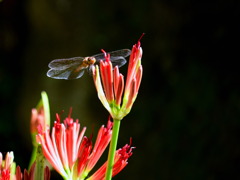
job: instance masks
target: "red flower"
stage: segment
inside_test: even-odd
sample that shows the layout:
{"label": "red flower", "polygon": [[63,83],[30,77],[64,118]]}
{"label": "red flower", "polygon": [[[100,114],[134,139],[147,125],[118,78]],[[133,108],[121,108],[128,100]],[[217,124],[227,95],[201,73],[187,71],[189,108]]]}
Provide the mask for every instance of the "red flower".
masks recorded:
{"label": "red flower", "polygon": [[3,160],[3,157],[1,151],[0,154],[0,180],[9,180],[15,177],[15,175],[11,174],[11,170],[13,162],[14,157],[13,152],[7,152],[6,157],[5,155],[5,160]]}
{"label": "red flower", "polygon": [[[75,122],[70,116],[65,119],[64,123],[60,123],[60,117],[57,113],[55,122],[50,137],[49,129],[43,132],[40,132],[37,136],[37,140],[42,146],[43,153],[46,158],[57,172],[61,174],[64,179],[85,179],[96,164],[99,159],[103,153],[109,143],[111,139],[112,131],[112,123],[109,119],[107,126],[103,126],[99,129],[95,144],[93,146],[91,137],[89,138],[84,135],[86,129],[85,127],[80,131],[80,125],[77,119]],[[116,174],[126,165],[123,160],[119,163],[117,159],[119,159],[124,156],[120,155],[118,156],[120,157],[116,159]],[[99,171],[105,174],[106,168],[101,170],[97,171],[99,175]],[[97,179],[98,175],[93,175],[92,179]],[[121,154],[119,149],[119,151],[117,154]],[[124,159],[127,160],[127,158]]]}
{"label": "red flower", "polygon": [[[132,51],[130,57],[127,76],[125,90],[124,89],[124,80],[123,76],[119,71],[118,66],[112,67],[112,64],[110,60],[110,55],[105,53],[105,61],[100,61],[100,71],[98,66],[93,67],[93,76],[95,84],[98,94],[98,96],[105,108],[108,110],[114,120],[115,119],[120,120],[129,113],[134,102],[137,96],[139,88],[141,81],[143,69],[141,63],[142,53],[142,49],[140,45],[140,40],[138,43],[133,46]],[[124,90],[124,95],[122,94]]]}
{"label": "red flower", "polygon": [[60,123],[60,118],[58,114],[56,116],[56,121],[54,122],[54,126],[52,129],[52,133],[50,138],[49,129],[43,132],[41,132],[37,136],[37,141],[42,145],[42,149],[44,154],[46,158],[57,172],[61,174],[65,179],[67,178],[71,179],[73,175],[72,170],[73,172],[73,166],[77,159],[78,151],[81,142],[86,129],[87,128],[83,128],[80,132],[80,125],[76,119],[75,123],[72,118],[70,116],[65,119],[64,124]]}

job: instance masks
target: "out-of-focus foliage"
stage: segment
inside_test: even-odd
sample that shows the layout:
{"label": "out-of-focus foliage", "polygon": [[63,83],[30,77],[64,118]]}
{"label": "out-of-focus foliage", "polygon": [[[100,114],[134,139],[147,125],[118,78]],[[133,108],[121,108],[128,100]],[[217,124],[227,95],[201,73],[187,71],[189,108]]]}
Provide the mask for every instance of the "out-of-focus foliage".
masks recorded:
{"label": "out-of-focus foliage", "polygon": [[[107,121],[108,115],[98,99],[91,76],[85,75],[80,80],[68,81],[50,79],[45,75],[48,69],[47,65],[52,59],[80,56],[86,56],[99,53],[101,48],[108,51],[131,47],[142,33],[147,33],[142,40],[144,74],[138,97],[130,114],[123,120],[119,140],[119,147],[128,142],[129,137],[133,137],[133,145],[137,147],[129,161],[129,165],[114,179],[182,179],[186,180],[219,179],[228,179],[239,178],[240,160],[240,145],[239,141],[240,123],[240,103],[239,68],[236,64],[239,59],[238,48],[240,27],[238,22],[240,17],[240,3],[232,0],[228,1],[205,1],[194,2],[185,0],[181,1],[151,0],[115,1],[39,0],[24,1],[10,0],[2,0],[0,4],[0,82],[0,152],[14,151],[16,162],[22,166],[27,167],[31,149],[30,135],[28,133],[31,108],[35,106],[39,99],[41,91],[45,90],[49,96],[52,116],[54,120],[54,113],[65,110],[61,117],[67,116],[69,107],[73,106],[73,117],[80,119],[81,124],[88,127],[88,133],[94,132],[99,126]],[[126,67],[122,67],[122,72],[126,71]]]}

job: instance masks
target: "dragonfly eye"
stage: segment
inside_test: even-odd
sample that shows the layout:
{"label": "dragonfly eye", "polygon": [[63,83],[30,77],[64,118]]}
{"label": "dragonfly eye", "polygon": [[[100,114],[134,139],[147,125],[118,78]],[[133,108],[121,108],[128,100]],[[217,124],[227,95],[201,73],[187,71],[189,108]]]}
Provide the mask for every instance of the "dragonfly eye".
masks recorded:
{"label": "dragonfly eye", "polygon": [[88,64],[91,65],[95,63],[96,61],[97,60],[93,57],[89,57],[88,60]]}

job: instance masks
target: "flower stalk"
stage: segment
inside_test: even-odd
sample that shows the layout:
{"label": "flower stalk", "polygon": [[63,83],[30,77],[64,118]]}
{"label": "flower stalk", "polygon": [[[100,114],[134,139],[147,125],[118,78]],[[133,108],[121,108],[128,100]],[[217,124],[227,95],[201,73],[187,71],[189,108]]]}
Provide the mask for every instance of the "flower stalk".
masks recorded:
{"label": "flower stalk", "polygon": [[112,137],[110,145],[108,157],[108,161],[106,173],[105,180],[111,180],[112,176],[112,171],[114,163],[114,159],[117,146],[118,139],[120,126],[121,121],[119,120],[113,120],[113,128]]}
{"label": "flower stalk", "polygon": [[93,77],[95,85],[97,90],[98,96],[103,105],[108,111],[113,119],[113,132],[109,150],[108,159],[107,169],[106,171],[105,180],[111,180],[112,176],[112,172],[114,163],[114,158],[116,150],[121,120],[129,113],[135,100],[136,100],[142,77],[143,69],[141,63],[142,54],[142,50],[140,40],[143,37],[141,36],[138,42],[133,46],[129,62],[127,75],[125,89],[124,86],[124,79],[123,75],[119,71],[118,66],[112,67],[111,59],[109,54],[102,50],[105,55],[105,61],[100,61],[100,66],[93,67]]}

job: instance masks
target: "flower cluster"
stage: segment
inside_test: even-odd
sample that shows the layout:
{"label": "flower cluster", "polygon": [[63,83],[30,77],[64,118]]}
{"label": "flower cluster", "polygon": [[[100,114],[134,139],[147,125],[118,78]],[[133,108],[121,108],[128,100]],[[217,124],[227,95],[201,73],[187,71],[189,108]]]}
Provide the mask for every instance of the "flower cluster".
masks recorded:
{"label": "flower cluster", "polygon": [[[49,129],[38,134],[37,138],[42,147],[43,153],[46,158],[57,172],[65,179],[74,179],[78,180],[85,179],[96,164],[106,148],[109,143],[111,139],[112,131],[112,122],[109,120],[106,127],[104,125],[99,129],[95,144],[93,145],[92,141],[92,137],[88,138],[89,137],[84,136],[86,129],[85,127],[81,129],[78,120],[74,120],[69,116],[64,120],[64,124],[60,122],[60,117],[57,113],[56,120],[52,129],[51,136],[50,135]],[[115,172],[114,176],[123,169],[127,163],[127,159],[132,155],[130,145],[128,148],[124,147],[123,149],[129,149],[125,150],[120,149],[116,154],[116,161],[113,170]],[[88,180],[98,180],[103,178],[106,170],[106,162],[103,166],[89,177],[88,176]]]}

